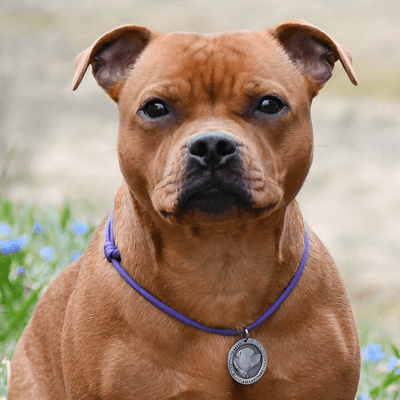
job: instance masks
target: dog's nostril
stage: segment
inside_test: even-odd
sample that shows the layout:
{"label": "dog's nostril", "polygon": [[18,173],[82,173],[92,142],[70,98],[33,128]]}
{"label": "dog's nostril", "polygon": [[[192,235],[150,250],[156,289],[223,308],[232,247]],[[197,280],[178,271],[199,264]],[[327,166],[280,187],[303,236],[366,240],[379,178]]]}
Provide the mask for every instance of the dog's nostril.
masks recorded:
{"label": "dog's nostril", "polygon": [[190,154],[201,157],[205,157],[206,156],[208,151],[208,147],[206,143],[205,142],[200,140],[193,143],[190,147]]}
{"label": "dog's nostril", "polygon": [[225,139],[221,139],[217,144],[216,151],[218,155],[223,156],[230,155],[228,154],[233,154],[236,150],[236,146],[234,142]]}

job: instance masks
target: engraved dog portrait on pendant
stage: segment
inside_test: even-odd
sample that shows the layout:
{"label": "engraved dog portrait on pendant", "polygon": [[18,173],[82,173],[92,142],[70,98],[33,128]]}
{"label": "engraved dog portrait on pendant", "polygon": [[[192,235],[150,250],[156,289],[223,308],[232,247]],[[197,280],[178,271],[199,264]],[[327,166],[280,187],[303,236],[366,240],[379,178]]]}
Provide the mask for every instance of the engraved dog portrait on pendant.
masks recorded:
{"label": "engraved dog portrait on pendant", "polygon": [[246,385],[254,383],[260,379],[266,370],[267,364],[267,354],[262,344],[258,341],[252,338],[248,338],[240,340],[233,345],[228,354],[228,369],[233,379],[239,383]]}
{"label": "engraved dog portrait on pendant", "polygon": [[261,354],[256,354],[252,348],[248,347],[238,351],[235,356],[234,363],[235,367],[238,371],[244,378],[248,378],[249,376],[248,374],[250,370],[257,366],[261,363]]}

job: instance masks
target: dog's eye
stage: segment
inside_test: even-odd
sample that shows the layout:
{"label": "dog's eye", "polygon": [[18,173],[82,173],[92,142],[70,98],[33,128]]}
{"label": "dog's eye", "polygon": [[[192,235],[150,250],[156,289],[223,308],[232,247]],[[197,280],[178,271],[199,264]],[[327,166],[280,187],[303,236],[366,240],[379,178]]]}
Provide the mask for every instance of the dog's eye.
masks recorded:
{"label": "dog's eye", "polygon": [[278,98],[276,97],[269,96],[267,97],[263,97],[260,101],[257,110],[265,114],[269,114],[270,115],[279,113],[283,108],[285,104]]}
{"label": "dog's eye", "polygon": [[152,119],[156,119],[163,116],[168,115],[170,112],[166,106],[162,101],[158,99],[155,99],[148,102],[144,105],[140,111],[141,111],[148,117]]}

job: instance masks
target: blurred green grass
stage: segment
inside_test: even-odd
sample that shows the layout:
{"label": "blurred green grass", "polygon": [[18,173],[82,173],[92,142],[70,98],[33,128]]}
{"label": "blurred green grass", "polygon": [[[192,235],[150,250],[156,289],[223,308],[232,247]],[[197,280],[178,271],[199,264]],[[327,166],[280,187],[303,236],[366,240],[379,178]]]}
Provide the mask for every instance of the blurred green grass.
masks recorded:
{"label": "blurred green grass", "polygon": [[77,220],[71,210],[69,203],[65,203],[59,211],[49,206],[43,210],[31,205],[16,206],[8,200],[0,196],[0,276],[1,280],[0,293],[0,354],[7,352],[7,347],[9,343],[18,339],[28,320],[40,293],[73,259],[85,251],[89,239],[95,228],[94,225],[89,225]]}

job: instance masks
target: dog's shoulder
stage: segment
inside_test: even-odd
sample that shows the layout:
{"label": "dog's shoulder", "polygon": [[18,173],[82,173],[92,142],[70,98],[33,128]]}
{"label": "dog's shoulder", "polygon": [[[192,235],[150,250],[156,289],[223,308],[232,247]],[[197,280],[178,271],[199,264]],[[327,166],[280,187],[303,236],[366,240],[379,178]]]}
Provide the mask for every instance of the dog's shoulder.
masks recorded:
{"label": "dog's shoulder", "polygon": [[[69,299],[75,288],[81,265],[80,260],[78,259],[72,263],[61,272],[46,290],[37,305],[35,314],[42,314],[48,316],[44,319],[47,321],[52,320],[51,324],[57,331],[61,331],[60,327],[62,327],[65,312]],[[32,322],[34,323],[35,315]]]}

